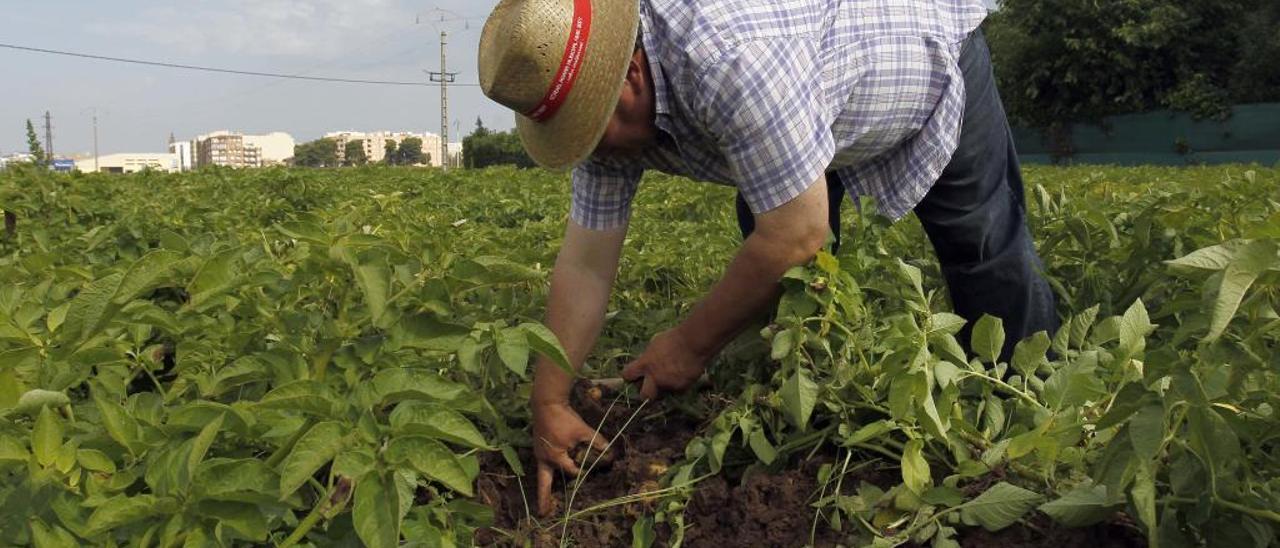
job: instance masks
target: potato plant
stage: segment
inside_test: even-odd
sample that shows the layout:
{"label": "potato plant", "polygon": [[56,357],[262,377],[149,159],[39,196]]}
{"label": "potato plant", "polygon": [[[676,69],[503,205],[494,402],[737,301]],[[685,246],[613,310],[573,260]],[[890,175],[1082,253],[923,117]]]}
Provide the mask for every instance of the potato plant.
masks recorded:
{"label": "potato plant", "polygon": [[[0,249],[0,545],[114,545],[145,546],[470,544],[494,516],[475,492],[483,461],[522,476],[531,360],[538,355],[569,365],[554,336],[540,322],[548,277],[567,209],[567,182],[558,174],[507,169],[447,173],[372,168],[340,171],[212,171],[181,175],[63,176],[23,170],[0,173],[0,208],[21,220]],[[975,323],[971,355],[956,337],[966,322],[951,312],[936,267],[917,223],[887,224],[868,202],[850,220],[842,250],[787,273],[777,313],[734,343],[711,368],[719,406],[680,405],[704,413],[705,423],[631,528],[638,545],[682,539],[684,508],[701,478],[753,469],[782,471],[822,454],[811,527],[838,530],[852,546],[955,545],[966,528],[1014,528],[1038,513],[1071,528],[1118,520],[1140,530],[1152,545],[1268,546],[1280,521],[1277,447],[1280,356],[1280,171],[1230,167],[1177,170],[1083,168],[1030,170],[1030,218],[1065,318],[1062,329],[1022,340],[1009,363],[995,360],[1005,336],[997,318]],[[583,374],[612,377],[655,333],[679,320],[718,274],[737,244],[728,192],[653,176],[642,187],[606,329]],[[893,469],[892,481],[876,484],[853,479],[870,464]]]}

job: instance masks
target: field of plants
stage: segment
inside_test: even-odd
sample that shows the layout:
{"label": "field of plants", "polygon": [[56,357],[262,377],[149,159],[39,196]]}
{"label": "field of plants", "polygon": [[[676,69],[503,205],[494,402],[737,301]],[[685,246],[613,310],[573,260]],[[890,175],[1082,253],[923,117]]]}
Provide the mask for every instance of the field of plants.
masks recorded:
{"label": "field of plants", "polygon": [[[841,252],[788,272],[777,313],[746,332],[713,364],[709,383],[692,393],[652,403],[582,381],[575,393],[579,408],[612,444],[604,455],[585,454],[584,476],[556,483],[559,503],[553,515],[535,516],[526,405],[533,357],[566,361],[553,335],[539,323],[568,203],[568,178],[536,170],[436,171],[401,169],[210,171],[179,175],[65,176],[18,169],[0,173],[0,209],[11,214],[0,238],[0,545],[81,546],[573,545],[1066,546],[1270,546],[1280,525],[1280,169],[1233,166],[1183,169],[1035,168],[1027,171],[1032,224],[1065,320],[1061,330],[1022,340],[1009,364],[995,359],[1005,337],[999,321],[988,317],[973,325],[973,356],[955,338],[965,322],[951,313],[935,260],[918,224],[849,213]],[[680,320],[716,278],[738,244],[730,191],[655,175],[642,185],[605,331],[582,376],[611,378],[654,334]]]}

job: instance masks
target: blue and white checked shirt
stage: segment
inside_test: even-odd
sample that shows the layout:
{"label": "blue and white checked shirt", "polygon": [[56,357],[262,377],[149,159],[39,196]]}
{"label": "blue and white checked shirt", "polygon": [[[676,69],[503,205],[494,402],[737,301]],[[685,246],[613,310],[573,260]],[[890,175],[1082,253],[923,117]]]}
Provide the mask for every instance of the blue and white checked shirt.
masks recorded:
{"label": "blue and white checked shirt", "polygon": [[625,225],[643,170],[651,169],[739,188],[754,214],[773,210],[799,195],[826,171],[837,171],[851,196],[868,195],[877,199],[881,212],[897,220],[919,203],[940,175],[957,147],[965,100],[964,81],[957,62],[963,42],[988,14],[982,0],[641,0],[641,33],[654,81],[658,144],[634,159],[593,158],[574,169],[571,218],[584,227],[600,230]]}

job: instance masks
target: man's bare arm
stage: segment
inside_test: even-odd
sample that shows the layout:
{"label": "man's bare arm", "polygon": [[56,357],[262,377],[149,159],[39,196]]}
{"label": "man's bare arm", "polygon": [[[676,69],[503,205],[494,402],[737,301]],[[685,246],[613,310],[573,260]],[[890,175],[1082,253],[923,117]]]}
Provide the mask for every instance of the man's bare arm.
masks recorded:
{"label": "man's bare arm", "polygon": [[[575,369],[580,368],[592,348],[601,329],[613,282],[616,277],[626,228],[598,231],[583,228],[571,221],[568,225],[563,243],[553,271],[546,318],[547,325],[554,332],[565,349],[571,363]],[[533,403],[567,402],[573,378],[546,359],[539,359],[535,371]]]}
{"label": "man's bare arm", "polygon": [[822,176],[798,197],[775,209],[757,216],[755,230],[746,240],[719,281],[682,324],[679,329],[695,353],[711,358],[745,327],[767,312],[767,308],[775,303],[779,293],[778,281],[787,270],[810,261],[825,243],[830,233],[828,221],[828,202],[826,178]]}
{"label": "man's bare arm", "polygon": [[825,242],[830,232],[828,221],[828,200],[825,177],[821,177],[799,196],[786,204],[756,217],[756,229],[746,240],[719,281],[685,321],[675,328],[655,336],[643,354],[624,369],[623,377],[630,381],[644,379],[640,394],[650,398],[657,397],[661,391],[682,391],[690,388],[705,369],[706,365],[738,332],[765,313],[775,303],[779,293],[778,281],[788,269],[811,260]]}

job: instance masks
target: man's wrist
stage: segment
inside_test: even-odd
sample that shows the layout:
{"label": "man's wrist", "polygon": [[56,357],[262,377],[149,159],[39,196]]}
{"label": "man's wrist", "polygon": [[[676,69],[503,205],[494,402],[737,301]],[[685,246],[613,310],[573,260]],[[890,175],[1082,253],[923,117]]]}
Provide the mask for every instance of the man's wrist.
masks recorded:
{"label": "man's wrist", "polygon": [[718,351],[721,345],[710,333],[686,320],[677,326],[674,330],[679,337],[685,348],[703,361],[709,361]]}

